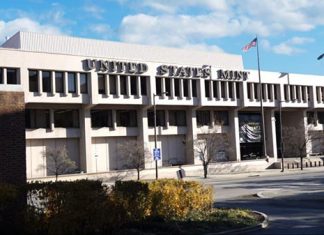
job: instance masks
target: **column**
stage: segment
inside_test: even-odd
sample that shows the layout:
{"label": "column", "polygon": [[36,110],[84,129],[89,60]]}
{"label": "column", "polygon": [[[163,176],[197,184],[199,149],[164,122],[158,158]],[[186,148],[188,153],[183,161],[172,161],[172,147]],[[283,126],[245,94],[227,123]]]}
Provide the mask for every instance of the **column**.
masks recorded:
{"label": "column", "polygon": [[183,83],[184,85],[183,80],[183,78],[179,78],[179,84],[180,82],[179,87],[179,93],[180,99],[183,99],[183,88],[184,90]]}
{"label": "column", "polygon": [[255,94],[255,90],[254,85],[255,87],[256,83],[249,83],[251,90],[251,100],[254,101],[257,99],[256,95]]}
{"label": "column", "polygon": [[197,130],[196,113],[196,109],[194,108],[189,108],[186,113],[187,117],[187,126],[186,145],[186,155],[187,159],[186,160],[187,164],[190,164],[201,165],[201,162],[198,157],[194,156],[196,155],[194,149],[194,142],[197,138]]}
{"label": "column", "polygon": [[136,76],[136,83],[137,97],[141,98],[141,77],[140,76]]}
{"label": "column", "polygon": [[55,72],[53,71],[51,71],[51,87],[52,95],[54,96],[56,94],[56,90],[55,77]]}
{"label": "column", "polygon": [[216,81],[217,83],[216,87],[217,91],[217,100],[220,100],[221,96],[221,82],[220,81]]}
{"label": "column", "polygon": [[232,82],[232,92],[233,96],[232,100],[236,100],[237,99],[236,94],[236,82]]}
{"label": "column", "polygon": [[105,74],[105,94],[108,98],[110,94],[110,83],[109,79],[110,79],[108,74]]}
{"label": "column", "polygon": [[224,83],[225,94],[225,98],[223,99],[228,100],[229,96],[229,90],[228,83],[226,80]]}
{"label": "column", "polygon": [[174,78],[169,78],[170,80],[170,87],[171,93],[170,91],[171,94],[170,95],[173,100],[174,96]]}
{"label": "column", "polygon": [[240,147],[239,130],[239,124],[238,109],[232,109],[234,110],[229,110],[229,128],[228,135],[230,143],[228,151],[229,156],[229,160],[234,161],[238,161],[238,163],[241,159]]}
{"label": "column", "polygon": [[275,85],[273,84],[269,85],[272,87],[270,87],[271,95],[271,101],[274,102],[275,100]]}
{"label": "column", "polygon": [[188,81],[188,89],[187,87],[188,91],[188,98],[190,99],[194,98],[192,96],[192,81],[194,80],[191,79],[189,80]]}
{"label": "column", "polygon": [[[41,94],[42,92],[43,87],[42,78],[42,71],[40,71],[42,70],[38,71],[38,93]],[[4,73],[6,76],[5,70]]]}
{"label": "column", "polygon": [[213,99],[213,84],[211,79],[207,82],[209,82],[209,96],[210,94],[209,99]]}
{"label": "column", "polygon": [[267,154],[274,159],[273,160],[273,161],[277,161],[277,149],[276,130],[276,126],[275,111],[273,110],[268,110],[266,108],[264,113],[265,115],[265,125],[267,150]]}
{"label": "column", "polygon": [[[165,80],[166,78],[165,77],[161,77],[161,86],[162,98],[164,99],[165,98],[166,86]],[[168,94],[169,97],[171,94]]]}
{"label": "column", "polygon": [[76,95],[79,96],[80,96],[80,73],[76,73]]}
{"label": "column", "polygon": [[68,94],[68,72],[64,72],[64,95],[67,96]]}
{"label": "column", "polygon": [[[139,134],[137,138],[137,140],[139,144],[139,146],[143,146],[144,150],[144,152],[147,151],[151,153],[152,153],[153,149],[150,148],[149,132],[148,121],[147,112],[147,108],[145,107],[137,110],[138,116],[138,128]],[[150,155],[146,157],[144,157],[144,161],[145,169],[155,168],[155,162],[153,161],[153,157],[148,157],[151,156],[151,155],[147,154]]]}
{"label": "column", "polygon": [[7,69],[5,68],[4,67],[2,73],[3,71],[3,84],[7,84]]}
{"label": "column", "polygon": [[128,74],[126,77],[126,93],[127,97],[130,97],[131,93],[131,87],[129,86],[131,86],[130,82],[131,84],[130,80],[130,76]]}
{"label": "column", "polygon": [[96,157],[92,155],[91,147],[92,149],[91,124],[91,116],[90,109],[91,111],[91,106],[85,106],[79,110],[81,114],[80,117],[80,134],[81,132],[80,139],[79,147],[80,149],[80,162],[81,170],[87,173],[92,173],[96,171],[95,167],[92,166],[92,158]]}
{"label": "column", "polygon": [[303,102],[307,103],[308,101],[308,97],[307,86],[303,86],[304,99]]}
{"label": "column", "polygon": [[116,95],[118,99],[120,96],[120,75],[116,75]]}

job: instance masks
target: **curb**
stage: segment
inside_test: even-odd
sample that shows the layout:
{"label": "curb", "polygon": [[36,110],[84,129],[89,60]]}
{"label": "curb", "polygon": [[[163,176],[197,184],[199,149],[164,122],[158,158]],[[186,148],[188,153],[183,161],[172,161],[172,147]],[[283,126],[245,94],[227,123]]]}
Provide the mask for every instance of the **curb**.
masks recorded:
{"label": "curb", "polygon": [[263,222],[259,223],[258,225],[250,226],[243,228],[229,230],[221,232],[215,233],[208,233],[204,235],[219,235],[236,234],[247,234],[250,232],[252,232],[267,228],[269,225],[269,220],[267,215],[261,212],[257,211],[251,211],[254,213],[258,214],[263,217]]}

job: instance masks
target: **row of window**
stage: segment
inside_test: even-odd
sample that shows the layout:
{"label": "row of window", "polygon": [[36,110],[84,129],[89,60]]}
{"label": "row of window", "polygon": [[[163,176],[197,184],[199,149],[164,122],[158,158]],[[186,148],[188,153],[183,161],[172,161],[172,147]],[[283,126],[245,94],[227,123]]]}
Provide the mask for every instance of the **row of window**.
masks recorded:
{"label": "row of window", "polygon": [[[278,100],[280,93],[280,85],[278,84],[262,84],[262,96],[263,100]],[[260,100],[259,89],[260,84],[258,83],[247,83],[247,95],[248,99],[253,99]]]}
{"label": "row of window", "polygon": [[[41,128],[50,128],[50,110],[46,109],[26,109],[26,128],[30,129]],[[74,109],[58,109],[53,111],[54,117],[54,127],[73,128],[79,128],[79,111]],[[213,111],[205,110],[207,111],[197,111],[197,123],[199,126],[204,125],[211,125],[211,117],[214,118],[214,122],[219,124],[228,125],[228,111],[214,111],[212,117],[209,113]],[[112,110],[91,110],[91,125],[93,128],[108,127],[113,127],[113,117]],[[124,127],[137,127],[137,115],[136,110],[116,110],[116,120],[117,126]],[[186,111],[182,110],[169,110],[168,113],[170,126],[187,126],[186,117]],[[157,110],[156,115],[156,126],[166,126],[166,110]],[[148,127],[154,127],[154,114],[153,110],[148,110]]]}
{"label": "row of window", "polygon": [[[55,72],[50,71],[42,70],[44,71],[36,70],[29,70],[29,91],[32,92],[61,93],[65,93],[65,72],[59,71],[53,71]],[[77,72],[67,72],[67,93],[77,93]],[[80,93],[84,94],[88,94],[88,73],[79,73]],[[42,82],[42,88],[39,87],[39,78]],[[52,90],[53,86],[51,85],[53,81],[55,85],[55,91]]]}
{"label": "row of window", "polygon": [[[19,80],[19,76],[18,69],[14,68],[0,68],[0,84],[9,84],[13,85],[20,84]],[[5,78],[6,76],[6,80]]]}
{"label": "row of window", "polygon": [[319,124],[324,124],[324,112],[320,112],[320,111],[315,112],[309,111],[311,112],[307,112],[307,123],[310,124],[316,125],[318,121]]}
{"label": "row of window", "polygon": [[[166,96],[185,97],[190,97],[189,93],[190,95],[191,93],[191,97],[197,97],[197,86],[198,80],[196,79],[184,79],[178,78],[160,77],[156,77],[156,94],[160,96],[164,92]],[[172,81],[174,86],[173,90],[171,85]],[[191,85],[191,90],[190,88]]]}
{"label": "row of window", "polygon": [[284,85],[284,98],[286,101],[293,100],[298,100],[309,101],[311,97],[311,86],[307,86],[291,85]]}
{"label": "row of window", "polygon": [[[134,76],[118,75],[98,74],[98,92],[99,94],[112,95],[147,95],[147,85],[148,77],[146,76]],[[130,89],[128,92],[127,87],[129,82],[130,83],[129,85]],[[119,81],[119,85],[118,87],[118,83]],[[117,94],[118,92],[119,90],[119,94]]]}
{"label": "row of window", "polygon": [[237,98],[235,99],[240,99],[241,97],[240,90],[242,86],[242,82],[235,82],[219,81],[209,80],[205,80],[205,97],[210,98],[215,98],[220,99],[218,98],[228,99],[226,98],[232,99]]}

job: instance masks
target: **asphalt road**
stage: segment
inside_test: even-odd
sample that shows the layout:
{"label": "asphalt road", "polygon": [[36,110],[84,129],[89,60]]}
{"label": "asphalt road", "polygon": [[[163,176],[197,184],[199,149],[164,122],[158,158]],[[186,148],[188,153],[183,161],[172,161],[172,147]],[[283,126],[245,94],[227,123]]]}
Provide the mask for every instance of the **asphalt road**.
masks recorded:
{"label": "asphalt road", "polygon": [[[298,171],[287,171],[282,173],[278,171],[240,175],[226,177],[222,176],[216,176],[204,181],[208,184],[213,185],[215,192],[215,207],[234,207],[247,208],[263,212],[269,216],[270,226],[266,229],[248,234],[320,234],[324,234],[324,167],[315,170],[307,169],[302,172]],[[262,198],[255,196],[258,192]]]}

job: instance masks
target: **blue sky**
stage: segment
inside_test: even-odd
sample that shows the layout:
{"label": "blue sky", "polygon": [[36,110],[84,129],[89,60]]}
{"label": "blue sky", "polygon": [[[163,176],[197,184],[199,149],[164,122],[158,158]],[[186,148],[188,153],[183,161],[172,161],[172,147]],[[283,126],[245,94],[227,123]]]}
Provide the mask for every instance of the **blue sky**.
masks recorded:
{"label": "blue sky", "polygon": [[245,68],[250,69],[257,69],[257,64],[255,47],[245,54],[240,50],[258,34],[261,70],[284,72],[315,74],[324,75],[324,59],[317,61],[317,57],[324,52],[324,0],[318,0],[80,0],[58,1],[32,0],[0,0],[0,44],[4,41],[5,37],[10,36],[19,30],[57,34],[134,43],[220,52],[236,54],[242,54]]}

